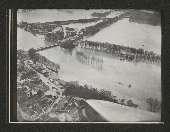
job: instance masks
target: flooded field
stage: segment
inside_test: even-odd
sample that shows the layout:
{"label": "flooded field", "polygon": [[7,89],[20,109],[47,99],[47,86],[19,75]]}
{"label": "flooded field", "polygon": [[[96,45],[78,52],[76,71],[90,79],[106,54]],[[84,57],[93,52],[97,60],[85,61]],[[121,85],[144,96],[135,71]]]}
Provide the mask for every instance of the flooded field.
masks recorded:
{"label": "flooded field", "polygon": [[[58,64],[59,70],[55,74],[58,78],[67,82],[76,82],[82,86],[87,86],[90,88],[95,88],[100,91],[101,90],[111,91],[112,95],[116,96],[120,102],[126,100],[124,99],[131,100],[139,107],[137,108],[148,111],[148,102],[146,101],[148,98],[155,99],[161,103],[161,69],[160,60],[157,64],[153,62],[150,63],[146,61],[128,61],[115,56],[106,50],[107,49],[106,45],[108,42],[111,46],[116,45],[125,49],[128,47],[136,49],[142,49],[147,51],[145,55],[143,54],[140,56],[145,57],[151,53],[151,55],[161,55],[161,27],[158,25],[155,26],[150,24],[133,22],[128,18],[123,16],[119,21],[117,17],[113,23],[109,22],[110,19],[124,12],[124,10],[120,11],[112,11],[109,15],[109,10],[106,12],[103,10],[93,10],[88,11],[84,10],[82,15],[81,10],[59,10],[61,11],[53,10],[33,10],[28,13],[24,12],[25,13],[18,12],[18,22],[23,21],[30,23],[35,22],[43,22],[62,21],[94,18],[99,12],[108,14],[105,18],[101,16],[100,20],[85,23],[79,22],[73,22],[66,24],[60,25],[60,31],[64,34],[62,39],[67,39],[65,34],[69,33],[68,38],[74,33],[78,34],[87,27],[92,27],[98,23],[102,28],[98,28],[94,34],[90,33],[86,36],[84,35],[81,40],[76,40],[77,42],[73,48],[62,48],[62,45],[49,48],[45,48],[42,50],[36,50],[36,52],[43,56],[53,63]],[[36,49],[55,44],[55,42],[48,42],[45,40],[46,34],[31,33],[29,29],[30,24],[27,28],[17,28],[17,50],[21,49],[27,51],[32,48]],[[94,46],[93,42],[98,42],[103,44],[102,50],[96,50],[90,46],[86,48],[80,45],[85,41],[90,41]],[[43,26],[36,23],[33,27],[41,33]],[[59,32],[57,25],[52,31],[48,31],[49,34],[55,31]],[[46,67],[43,65],[39,64],[39,70]],[[28,65],[34,62],[28,61]],[[121,53],[126,55],[127,52],[121,52]],[[44,68],[43,74],[47,73]],[[107,111],[113,107],[108,107]],[[160,110],[156,112],[160,114]],[[136,52],[130,54],[134,55]],[[152,14],[154,12],[148,12]],[[124,110],[126,109],[122,108],[120,109]],[[113,48],[117,49],[116,46]],[[108,26],[103,26],[105,24]],[[37,16],[41,15],[41,17]]]}
{"label": "flooded field", "polygon": [[154,26],[146,24],[140,24],[132,22],[131,21],[130,23],[128,18],[125,18],[110,26],[104,29],[93,36],[92,36],[86,39],[92,41],[104,42],[107,42],[122,45],[137,48],[142,48],[149,51],[153,51],[156,53],[161,54],[161,27],[159,26]]}
{"label": "flooded field", "polygon": [[[151,97],[155,97],[161,100],[161,68],[155,65],[142,63],[133,63],[117,60],[119,59],[114,58],[110,55],[94,51],[89,49],[85,49],[77,47],[71,51],[67,49],[65,49],[58,47],[53,48],[49,49],[39,52],[39,53],[55,63],[60,65],[61,69],[60,68],[59,74],[60,78],[66,81],[77,81],[81,84],[87,84],[99,89],[103,88],[113,92],[113,94],[120,97],[129,98],[135,100],[139,103],[144,102],[145,98]],[[30,33],[24,31],[20,31],[17,33],[22,32],[22,39],[18,39],[20,40],[25,39],[22,43],[24,42],[24,49],[28,49],[33,47],[36,48],[36,47],[46,45],[45,41],[43,41],[43,38],[34,36]],[[131,84],[131,88],[127,87]],[[19,44],[18,47],[22,48]]]}

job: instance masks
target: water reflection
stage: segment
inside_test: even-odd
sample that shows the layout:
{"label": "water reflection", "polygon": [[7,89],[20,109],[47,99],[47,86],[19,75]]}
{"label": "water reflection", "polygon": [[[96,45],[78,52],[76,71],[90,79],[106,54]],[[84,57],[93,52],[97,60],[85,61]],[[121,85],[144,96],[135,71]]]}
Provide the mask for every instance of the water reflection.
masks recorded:
{"label": "water reflection", "polygon": [[64,54],[72,56],[73,55],[73,51],[74,49],[73,48],[69,49],[61,48],[61,49],[64,53]]}
{"label": "water reflection", "polygon": [[102,71],[103,65],[103,57],[102,56],[98,56],[94,54],[93,55],[93,51],[92,54],[86,53],[87,52],[77,51],[76,54],[76,58],[79,62],[83,64],[90,65],[94,68],[100,71],[101,69]]}
{"label": "water reflection", "polygon": [[[71,59],[75,59],[80,63],[84,65],[88,65],[95,69],[98,69],[96,70],[101,71],[103,67],[103,55],[102,55],[98,53],[93,49],[88,49],[80,47],[73,48],[69,48],[55,47],[56,51],[58,51],[62,52],[62,54],[66,57],[70,58]],[[45,40],[44,39],[44,43],[47,45],[53,45],[56,43],[49,42]]]}

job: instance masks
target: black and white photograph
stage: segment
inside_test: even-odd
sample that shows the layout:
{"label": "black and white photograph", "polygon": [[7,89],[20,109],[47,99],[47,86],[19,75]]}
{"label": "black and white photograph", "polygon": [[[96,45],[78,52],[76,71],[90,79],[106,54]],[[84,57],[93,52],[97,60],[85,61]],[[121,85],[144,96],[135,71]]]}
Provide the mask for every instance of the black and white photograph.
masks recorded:
{"label": "black and white photograph", "polygon": [[17,77],[17,108],[17,122],[36,122],[59,123],[63,122],[70,123],[93,123],[102,122],[107,123],[155,122],[161,122],[161,110],[162,100],[161,77],[161,13],[155,10],[129,9],[18,9],[17,12]]}

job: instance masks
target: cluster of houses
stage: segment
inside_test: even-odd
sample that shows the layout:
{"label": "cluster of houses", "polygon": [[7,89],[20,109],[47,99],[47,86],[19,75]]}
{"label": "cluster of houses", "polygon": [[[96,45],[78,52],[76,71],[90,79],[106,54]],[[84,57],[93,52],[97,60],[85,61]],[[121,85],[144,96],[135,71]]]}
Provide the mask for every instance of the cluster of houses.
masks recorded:
{"label": "cluster of houses", "polygon": [[69,96],[63,96],[57,104],[55,104],[52,110],[53,113],[57,114],[66,113],[70,115],[72,121],[80,121],[81,115],[80,110],[84,107],[85,103],[85,100],[82,98],[75,97]]}
{"label": "cluster of houses", "polygon": [[[23,110],[30,116],[32,121],[33,120],[38,119],[42,114],[48,111],[56,99],[58,99],[62,94],[62,89],[60,90],[61,85],[56,81],[58,76],[57,72],[59,67],[58,65],[56,66],[53,64],[48,62],[45,58],[41,58],[41,59],[44,63],[37,62],[35,63],[31,60],[27,58],[28,59],[21,60],[20,56],[18,55],[17,65],[18,67],[22,64],[24,64],[21,71],[19,72],[18,70],[18,74],[21,74],[17,76],[17,95],[19,103],[22,109]],[[26,74],[22,80],[21,78],[22,74]],[[32,73],[34,74],[29,74]]]}
{"label": "cluster of houses", "polygon": [[[36,94],[26,101],[24,103],[22,106],[23,111],[25,108],[27,112],[27,114],[34,120],[39,118],[39,117],[47,112],[55,101],[55,100],[56,99],[51,96],[44,95],[42,92],[40,94],[40,90],[39,93]],[[41,95],[42,93],[43,95]]]}

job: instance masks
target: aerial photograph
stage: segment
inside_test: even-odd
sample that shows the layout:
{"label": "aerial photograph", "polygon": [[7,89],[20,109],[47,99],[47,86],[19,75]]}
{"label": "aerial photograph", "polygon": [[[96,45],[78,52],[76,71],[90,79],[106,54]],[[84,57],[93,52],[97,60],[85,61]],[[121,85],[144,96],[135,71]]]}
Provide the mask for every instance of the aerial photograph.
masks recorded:
{"label": "aerial photograph", "polygon": [[58,123],[65,122],[69,123],[76,122],[86,123],[95,122],[106,122],[110,123],[125,122],[129,123],[138,122],[161,122],[161,106],[162,102],[161,89],[161,16],[160,12],[152,10],[120,9],[30,9],[17,9],[17,94],[17,122],[47,122]]}

